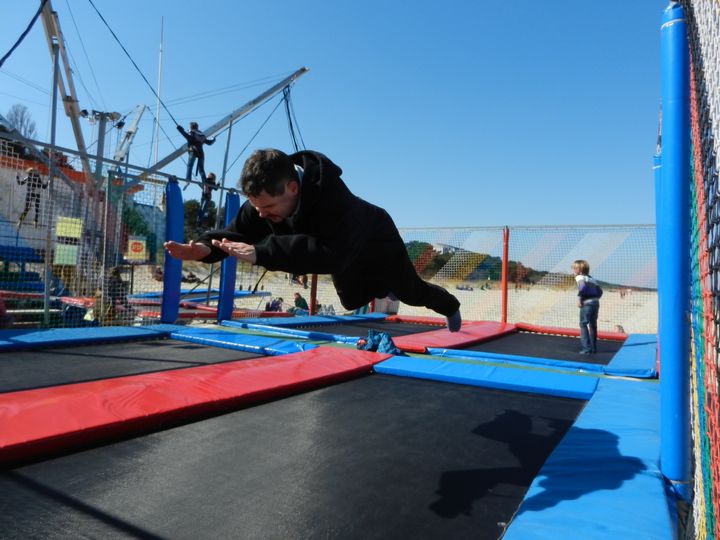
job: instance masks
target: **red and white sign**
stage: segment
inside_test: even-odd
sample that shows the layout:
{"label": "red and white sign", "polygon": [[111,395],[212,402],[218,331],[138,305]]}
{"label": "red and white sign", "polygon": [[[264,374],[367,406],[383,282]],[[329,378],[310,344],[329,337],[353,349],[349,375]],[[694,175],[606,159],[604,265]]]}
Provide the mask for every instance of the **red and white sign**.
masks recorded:
{"label": "red and white sign", "polygon": [[143,236],[129,236],[127,250],[125,257],[128,261],[143,262],[147,260],[146,245],[146,238]]}

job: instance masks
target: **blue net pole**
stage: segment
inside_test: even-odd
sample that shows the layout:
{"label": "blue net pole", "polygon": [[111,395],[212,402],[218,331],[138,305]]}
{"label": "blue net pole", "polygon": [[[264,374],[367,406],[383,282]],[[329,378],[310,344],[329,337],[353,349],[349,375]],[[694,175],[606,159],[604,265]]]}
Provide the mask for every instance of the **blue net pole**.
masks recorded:
{"label": "blue net pole", "polygon": [[[219,297],[217,315],[218,323],[232,318],[237,265],[237,259],[234,257],[228,257],[221,262],[220,285]],[[225,202],[225,217],[224,222],[226,227],[237,213],[239,208],[239,193],[232,191],[227,194]]]}
{"label": "blue net pole", "polygon": [[663,13],[661,31],[661,87],[663,119],[662,162],[659,193],[663,196],[657,201],[658,265],[659,312],[662,318],[660,325],[661,413],[661,469],[680,495],[687,499],[690,466],[689,419],[689,314],[690,256],[689,233],[690,229],[689,188],[690,183],[689,62],[687,27],[683,10],[679,4],[671,2]]}
{"label": "blue net pole", "polygon": [[[168,255],[164,256],[163,278],[163,291],[160,322],[170,324],[175,323],[179,313],[180,292],[182,273],[182,261]],[[166,221],[166,232],[165,237],[167,241],[184,242],[184,210],[181,191],[177,179],[173,178],[168,181],[165,189],[167,214]]]}

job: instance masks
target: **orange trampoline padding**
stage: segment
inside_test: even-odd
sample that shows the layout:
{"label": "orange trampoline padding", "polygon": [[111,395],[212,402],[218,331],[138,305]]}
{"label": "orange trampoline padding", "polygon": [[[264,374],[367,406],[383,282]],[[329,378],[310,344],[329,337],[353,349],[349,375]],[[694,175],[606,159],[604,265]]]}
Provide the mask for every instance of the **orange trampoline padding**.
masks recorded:
{"label": "orange trampoline padding", "polygon": [[452,333],[445,329],[437,330],[392,338],[395,345],[402,350],[407,352],[424,353],[428,347],[439,348],[450,348],[478,343],[517,331],[515,324],[482,321],[463,323],[460,331]]}
{"label": "orange trampoline padding", "polygon": [[[547,326],[534,325],[526,323],[518,322],[516,324],[518,331],[525,331],[546,334],[551,334],[570,337],[579,337],[580,333],[579,328],[566,328]],[[627,334],[619,332],[598,331],[597,336],[600,339],[623,341],[627,338]]]}
{"label": "orange trampoline padding", "polygon": [[421,324],[436,324],[443,327],[445,326],[446,322],[444,318],[430,316],[406,315],[392,315],[385,318],[384,320],[390,322],[403,322]]}
{"label": "orange trampoline padding", "polygon": [[46,455],[155,429],[162,424],[187,420],[289,395],[303,391],[328,385],[370,373],[374,364],[387,359],[390,355],[357,350],[328,347],[319,347],[298,353],[189,368],[0,394],[0,464],[39,458]]}

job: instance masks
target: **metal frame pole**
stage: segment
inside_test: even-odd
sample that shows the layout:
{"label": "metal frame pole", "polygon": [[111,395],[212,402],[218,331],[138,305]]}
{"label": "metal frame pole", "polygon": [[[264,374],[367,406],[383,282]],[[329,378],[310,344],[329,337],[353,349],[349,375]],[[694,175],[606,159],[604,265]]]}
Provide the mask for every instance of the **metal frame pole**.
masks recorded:
{"label": "metal frame pole", "polygon": [[508,297],[507,293],[508,263],[509,230],[508,227],[503,227],[503,247],[501,273],[501,323],[507,323],[507,303]]}
{"label": "metal frame pole", "polygon": [[[221,267],[219,291],[219,297],[217,311],[217,319],[218,323],[224,320],[231,320],[234,307],[234,294],[236,278],[237,264],[237,259],[234,257],[227,257],[221,263]],[[238,193],[234,191],[226,194],[225,215],[225,225],[227,226],[237,213],[240,206]]]}
{"label": "metal frame pole", "polygon": [[309,306],[310,315],[315,315],[317,311],[317,296],[318,274],[312,274],[311,277],[310,305]]}
{"label": "metal frame pole", "polygon": [[49,154],[48,185],[48,218],[46,226],[46,236],[44,266],[44,297],[43,301],[44,319],[45,328],[50,326],[50,287],[52,272],[51,266],[52,244],[52,221],[54,210],[54,187],[55,161],[54,157],[56,137],[56,119],[58,90],[59,70],[59,44],[57,38],[52,38],[53,62],[53,79],[52,102],[50,143]]}
{"label": "metal frame pole", "polygon": [[[232,132],[233,121],[229,125],[225,151],[220,186],[221,187],[216,210],[216,217],[215,228],[219,230],[221,221],[220,209],[222,205],[227,170],[227,165]],[[206,304],[209,304],[214,272],[214,264],[212,264],[210,268],[210,273],[208,281],[208,291],[206,299]]]}

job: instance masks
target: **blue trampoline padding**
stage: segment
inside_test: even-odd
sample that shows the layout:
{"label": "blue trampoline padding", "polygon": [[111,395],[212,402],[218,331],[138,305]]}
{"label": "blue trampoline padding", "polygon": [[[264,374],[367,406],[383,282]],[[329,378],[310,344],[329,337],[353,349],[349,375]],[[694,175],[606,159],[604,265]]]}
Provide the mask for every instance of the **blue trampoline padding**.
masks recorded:
{"label": "blue trampoline padding", "polygon": [[160,298],[162,295],[162,291],[156,291],[154,292],[136,293],[128,295],[128,298]]}
{"label": "blue trampoline padding", "polygon": [[484,360],[499,363],[504,363],[518,366],[531,364],[543,366],[549,366],[556,367],[571,371],[603,372],[604,366],[595,364],[531,357],[525,356],[494,353],[478,351],[436,348],[427,348],[428,354],[439,357],[475,360]]}
{"label": "blue trampoline padding", "polygon": [[184,325],[169,324],[161,323],[156,324],[149,324],[142,327],[147,329],[160,331],[168,333],[188,328]]}
{"label": "blue trampoline padding", "polygon": [[610,375],[626,376],[642,378],[652,378],[657,377],[656,364],[656,359],[657,337],[655,334],[630,334],[621,348],[606,367],[605,372]]}
{"label": "blue trampoline padding", "polygon": [[101,342],[124,341],[142,339],[167,337],[172,330],[184,327],[173,325],[155,325],[146,327],[99,327],[63,328],[40,330],[0,330],[0,350],[6,350],[36,348],[60,345],[64,346],[79,345]]}
{"label": "blue trampoline padding", "polygon": [[363,320],[382,320],[387,318],[388,314],[380,312],[372,312],[364,314],[356,315],[351,315],[339,316],[331,317],[341,322],[344,320],[354,320],[358,319]]}
{"label": "blue trampoline padding", "polygon": [[578,376],[570,374],[519,369],[507,367],[498,367],[450,362],[438,360],[396,356],[376,365],[374,369],[379,373],[435,380],[477,386],[587,400],[592,396],[597,386],[596,378]]}
{"label": "blue trampoline padding", "polygon": [[242,321],[238,320],[224,320],[219,323],[223,326],[241,328],[247,328],[248,324],[252,324],[288,328],[309,324],[322,324],[327,322],[326,317],[318,316],[302,316],[300,317],[283,317],[247,318],[243,318]]}
{"label": "blue trampoline padding", "polygon": [[674,503],[667,498],[659,467],[660,385],[653,381],[606,380],[601,381],[595,394],[571,428],[540,470],[503,538],[507,540],[544,540],[550,538],[581,538],[585,540],[626,540],[649,539],[669,540],[675,537],[674,525],[676,518]]}
{"label": "blue trampoline padding", "polygon": [[[162,297],[163,293],[162,291],[149,291],[151,292],[139,293],[135,293],[127,296],[130,298],[158,298]],[[190,289],[181,289],[179,294],[188,294],[190,291]],[[207,292],[207,288],[203,290],[198,290],[192,291],[199,293],[203,292]],[[218,292],[217,289],[213,289],[213,292]]]}
{"label": "blue trampoline padding", "polygon": [[239,321],[227,321],[236,323],[224,325],[224,321],[220,324],[230,327],[237,327],[283,336],[320,341],[327,341],[343,343],[356,343],[358,338],[354,337],[315,331],[308,331],[292,327],[282,327],[263,324],[246,323]]}
{"label": "blue trampoline padding", "polygon": [[26,281],[22,282],[14,281],[0,281],[0,290],[6,290],[27,292],[44,291],[45,286],[43,282],[32,282]]}
{"label": "blue trampoline padding", "polygon": [[609,364],[605,365],[541,358],[485,352],[438,348],[428,348],[427,352],[433,356],[462,359],[471,359],[519,365],[530,364],[555,367],[567,370],[600,373],[608,375],[641,378],[653,378],[657,376],[655,365],[655,352],[657,341],[656,336],[651,334],[631,334]]}
{"label": "blue trampoline padding", "polygon": [[306,325],[339,324],[356,321],[379,320],[387,318],[387,315],[382,313],[368,313],[370,314],[356,315],[328,316],[300,316],[288,317],[266,318],[248,318],[241,321],[221,321],[223,326],[246,328],[248,324],[255,324],[282,327],[294,327]]}
{"label": "blue trampoline padding", "polygon": [[[252,293],[248,291],[235,291],[232,296],[235,298],[251,297],[267,296],[271,294],[268,292],[264,292]],[[184,302],[192,302],[201,303],[208,300],[213,301],[220,299],[219,295],[213,295],[208,298],[207,296],[200,296],[195,298],[183,299]]]}
{"label": "blue trampoline padding", "polygon": [[246,334],[242,334],[209,328],[182,328],[169,334],[172,339],[225,348],[257,353],[270,356],[299,352],[313,349],[317,345],[271,338]]}

